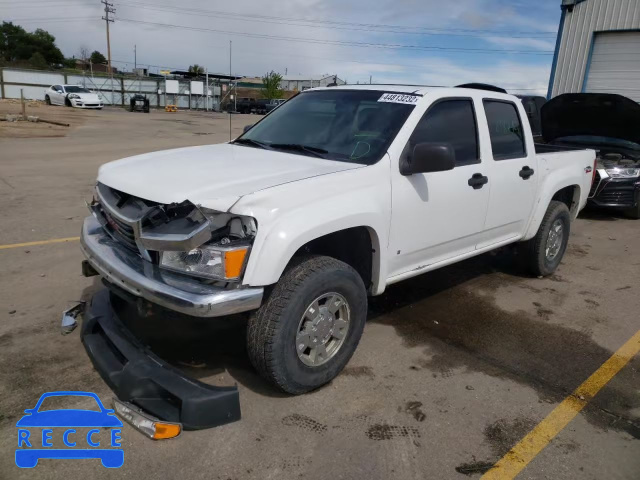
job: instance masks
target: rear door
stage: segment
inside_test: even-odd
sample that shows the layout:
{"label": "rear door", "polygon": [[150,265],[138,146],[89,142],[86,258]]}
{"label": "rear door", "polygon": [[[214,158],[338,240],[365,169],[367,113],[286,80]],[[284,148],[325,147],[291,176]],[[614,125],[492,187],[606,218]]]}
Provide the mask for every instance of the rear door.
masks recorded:
{"label": "rear door", "polygon": [[486,164],[491,182],[491,191],[483,236],[476,248],[480,248],[518,238],[522,236],[533,208],[537,190],[537,181],[540,176],[534,147],[528,124],[521,102],[516,103],[509,100],[483,98],[483,111],[487,121],[486,126],[491,148],[491,156]]}
{"label": "rear door", "polygon": [[456,155],[456,166],[453,170],[404,176],[400,174],[396,164],[392,171],[392,218],[390,236],[390,279],[414,271],[419,271],[433,264],[474,251],[483,229],[489,197],[489,185],[479,178],[486,176],[487,167],[481,160],[476,107],[471,97],[442,98],[429,106],[411,135],[402,155],[409,155],[416,143],[448,143],[453,147]]}

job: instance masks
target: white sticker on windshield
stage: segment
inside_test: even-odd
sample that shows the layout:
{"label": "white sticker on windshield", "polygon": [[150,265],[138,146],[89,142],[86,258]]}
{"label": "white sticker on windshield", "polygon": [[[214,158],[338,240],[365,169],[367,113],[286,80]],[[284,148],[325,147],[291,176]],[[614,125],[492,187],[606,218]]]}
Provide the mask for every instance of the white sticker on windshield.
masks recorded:
{"label": "white sticker on windshield", "polygon": [[385,93],[379,98],[378,102],[395,103],[407,104],[414,105],[418,102],[419,96],[413,95],[394,93]]}

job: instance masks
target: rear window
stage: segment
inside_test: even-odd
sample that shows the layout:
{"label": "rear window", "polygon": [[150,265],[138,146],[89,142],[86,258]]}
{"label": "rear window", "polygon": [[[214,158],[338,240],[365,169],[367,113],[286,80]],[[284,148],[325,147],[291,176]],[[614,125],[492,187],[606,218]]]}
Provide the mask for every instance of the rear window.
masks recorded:
{"label": "rear window", "polygon": [[504,160],[509,159],[522,158],[526,156],[523,127],[515,104],[510,102],[495,100],[484,100],[483,102],[488,124],[494,160]]}

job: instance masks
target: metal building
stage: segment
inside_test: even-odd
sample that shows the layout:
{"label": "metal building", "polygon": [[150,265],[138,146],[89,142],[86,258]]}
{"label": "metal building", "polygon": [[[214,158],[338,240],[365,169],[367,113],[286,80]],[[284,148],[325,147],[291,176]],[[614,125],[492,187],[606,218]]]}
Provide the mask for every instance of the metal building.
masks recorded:
{"label": "metal building", "polygon": [[564,93],[587,92],[619,93],[640,103],[640,0],[562,0],[562,9],[548,91],[548,98]]}

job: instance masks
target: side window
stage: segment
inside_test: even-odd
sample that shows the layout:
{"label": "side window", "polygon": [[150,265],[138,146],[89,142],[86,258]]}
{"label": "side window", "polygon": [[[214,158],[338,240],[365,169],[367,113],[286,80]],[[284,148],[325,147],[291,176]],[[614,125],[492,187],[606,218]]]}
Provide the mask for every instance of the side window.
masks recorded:
{"label": "side window", "polygon": [[476,120],[472,100],[468,99],[452,99],[440,101],[428,109],[419,122],[409,140],[409,152],[413,151],[414,146],[419,143],[447,143],[451,145],[455,152],[457,166],[461,166],[480,163],[478,144]]}
{"label": "side window", "polygon": [[492,149],[494,160],[501,160],[521,158],[526,156],[523,127],[516,107],[513,103],[504,101],[494,100],[483,100],[484,107],[488,123]]}
{"label": "side window", "polygon": [[54,85],[53,87],[53,91],[54,90],[58,92],[62,92],[62,89],[60,85]]}

